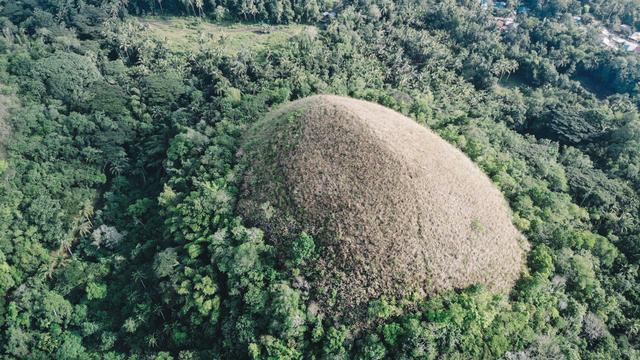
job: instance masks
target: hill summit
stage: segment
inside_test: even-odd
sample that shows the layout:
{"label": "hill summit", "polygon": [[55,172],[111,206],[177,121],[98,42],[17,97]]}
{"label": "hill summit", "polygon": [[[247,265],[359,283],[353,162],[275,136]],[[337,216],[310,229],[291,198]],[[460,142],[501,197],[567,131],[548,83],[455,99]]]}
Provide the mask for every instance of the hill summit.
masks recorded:
{"label": "hill summit", "polygon": [[303,272],[313,296],[327,313],[335,316],[356,314],[372,300],[383,297],[399,298],[417,294],[426,295],[480,283],[492,290],[502,292],[508,291],[519,276],[524,260],[519,233],[512,224],[510,211],[500,192],[477,166],[461,152],[429,130],[397,112],[373,103],[344,97],[319,95],[292,102],[269,114],[251,129],[243,150],[246,168],[238,208],[250,223],[264,229],[270,242],[286,250],[302,230],[314,237],[317,255]]}

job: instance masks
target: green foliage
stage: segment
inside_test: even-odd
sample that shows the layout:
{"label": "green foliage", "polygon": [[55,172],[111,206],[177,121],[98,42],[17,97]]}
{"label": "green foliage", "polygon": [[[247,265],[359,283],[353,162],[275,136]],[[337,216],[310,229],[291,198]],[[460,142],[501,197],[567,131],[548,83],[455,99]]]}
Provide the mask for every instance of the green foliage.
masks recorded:
{"label": "green foliage", "polygon": [[178,256],[175,248],[168,248],[157,254],[155,259],[153,268],[155,273],[157,277],[161,278],[166,277],[172,275],[175,271],[175,269],[179,264],[177,260]]}
{"label": "green foliage", "polygon": [[164,73],[148,75],[142,80],[143,96],[147,104],[154,106],[171,106],[175,104],[181,95],[185,93],[185,87],[179,74],[173,71],[168,71]]}
{"label": "green foliage", "polygon": [[104,299],[107,295],[107,286],[104,284],[97,284],[92,282],[87,285],[86,289],[86,295],[88,300],[100,299]]}
{"label": "green foliage", "polygon": [[537,273],[544,277],[548,277],[554,273],[554,265],[552,255],[552,250],[548,246],[544,245],[540,245],[535,248],[529,255],[529,265],[532,271]]}
{"label": "green foliage", "polygon": [[309,235],[307,233],[303,232],[295,239],[291,245],[291,256],[293,261],[296,265],[300,265],[310,258],[314,254],[315,248],[315,244],[313,238]]}
{"label": "green foliage", "polygon": [[369,316],[374,319],[387,319],[394,315],[396,315],[400,310],[393,304],[389,302],[384,298],[375,300],[370,303],[368,309]]}
{"label": "green foliage", "polygon": [[60,52],[36,61],[33,66],[35,77],[39,79],[46,85],[48,93],[55,98],[62,100],[74,106],[78,106],[95,95],[88,92],[88,88],[103,78],[95,65],[88,57],[68,52]]}

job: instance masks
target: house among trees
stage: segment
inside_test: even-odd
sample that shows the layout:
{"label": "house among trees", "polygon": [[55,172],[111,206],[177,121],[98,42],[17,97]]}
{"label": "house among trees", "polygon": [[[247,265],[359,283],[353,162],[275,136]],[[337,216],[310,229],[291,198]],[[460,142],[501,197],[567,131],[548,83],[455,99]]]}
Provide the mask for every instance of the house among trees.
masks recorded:
{"label": "house among trees", "polygon": [[496,17],[496,24],[498,28],[502,31],[506,30],[513,27],[517,27],[519,23],[516,23],[514,18],[508,17]]}
{"label": "house among trees", "polygon": [[602,37],[602,41],[604,45],[610,48],[614,49],[616,48],[616,44],[610,39],[607,37]]}
{"label": "house among trees", "polygon": [[640,52],[640,45],[637,40],[640,39],[640,33],[635,33],[631,35],[627,38],[624,38],[622,34],[614,33],[603,27],[600,32],[601,32],[601,40],[604,45],[612,49],[617,49],[621,48],[626,51],[633,52]]}

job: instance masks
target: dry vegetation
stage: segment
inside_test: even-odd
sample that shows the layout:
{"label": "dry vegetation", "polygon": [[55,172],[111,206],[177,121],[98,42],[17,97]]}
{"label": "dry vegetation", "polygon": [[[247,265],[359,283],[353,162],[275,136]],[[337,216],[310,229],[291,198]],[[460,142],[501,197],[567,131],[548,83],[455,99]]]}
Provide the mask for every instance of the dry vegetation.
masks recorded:
{"label": "dry vegetation", "polygon": [[382,297],[395,298],[436,293],[445,289],[458,288],[481,282],[494,291],[507,291],[514,283],[523,267],[521,236],[512,224],[510,211],[501,194],[482,171],[461,152],[429,130],[400,114],[376,104],[337,96],[315,96],[291,103],[269,115],[252,130],[244,150],[247,167],[239,208],[251,222],[264,228],[273,244],[286,246],[287,241],[303,230],[314,236],[319,254],[306,271],[314,296],[331,315],[360,314],[370,300]]}

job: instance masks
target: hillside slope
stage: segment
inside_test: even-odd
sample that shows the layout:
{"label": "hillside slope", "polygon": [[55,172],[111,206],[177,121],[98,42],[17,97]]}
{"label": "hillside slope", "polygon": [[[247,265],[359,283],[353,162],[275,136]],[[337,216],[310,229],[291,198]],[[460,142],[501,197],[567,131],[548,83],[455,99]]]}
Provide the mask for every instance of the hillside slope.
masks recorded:
{"label": "hillside slope", "polygon": [[519,233],[512,224],[510,212],[501,194],[482,171],[462,153],[432,132],[400,114],[376,104],[337,96],[313,96],[287,105],[268,116],[253,129],[247,144],[245,157],[250,163],[244,183],[240,209],[252,223],[266,229],[272,242],[286,247],[299,232],[306,231],[316,239],[320,255],[308,268],[312,291],[333,314],[352,314],[370,301],[381,297],[398,298],[436,293],[446,289],[463,288],[479,282],[496,291],[507,291],[519,276],[523,259]]}

